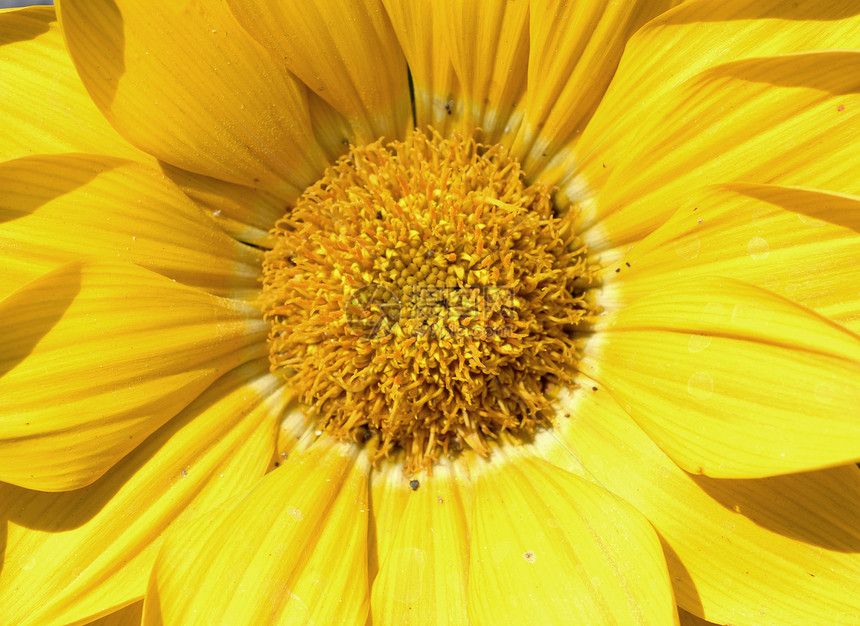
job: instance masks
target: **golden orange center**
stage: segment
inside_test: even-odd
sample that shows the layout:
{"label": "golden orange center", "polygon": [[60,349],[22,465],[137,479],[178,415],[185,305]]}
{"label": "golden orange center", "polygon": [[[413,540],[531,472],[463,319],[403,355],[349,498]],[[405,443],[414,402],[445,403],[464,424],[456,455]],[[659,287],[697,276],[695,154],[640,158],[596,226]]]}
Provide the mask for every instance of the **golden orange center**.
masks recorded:
{"label": "golden orange center", "polygon": [[466,444],[486,456],[489,442],[504,432],[528,438],[540,424],[547,425],[553,388],[570,383],[576,360],[576,327],[587,310],[583,292],[590,280],[583,249],[576,241],[571,214],[556,216],[548,189],[538,185],[526,186],[519,164],[500,146],[416,132],[404,142],[376,143],[352,150],[325,173],[275,226],[276,246],[266,254],[264,266],[263,310],[270,323],[270,361],[273,370],[282,374],[310,406],[318,427],[338,437],[362,441],[377,437],[375,460],[401,449],[408,473],[431,465],[441,454],[453,453]]}

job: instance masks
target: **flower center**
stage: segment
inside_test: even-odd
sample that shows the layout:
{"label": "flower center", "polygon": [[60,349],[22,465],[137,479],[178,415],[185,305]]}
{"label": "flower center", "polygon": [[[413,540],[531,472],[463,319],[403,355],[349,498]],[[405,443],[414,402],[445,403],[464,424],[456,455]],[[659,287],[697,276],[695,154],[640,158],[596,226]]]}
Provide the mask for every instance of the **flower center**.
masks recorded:
{"label": "flower center", "polygon": [[484,456],[489,453],[488,443],[504,432],[522,438],[531,436],[537,426],[546,425],[553,389],[570,382],[576,361],[576,327],[587,310],[583,293],[590,280],[582,246],[577,243],[571,214],[556,216],[549,190],[539,185],[526,186],[518,163],[500,146],[415,132],[407,141],[354,148],[325,174],[273,228],[277,243],[264,260],[263,312],[270,323],[270,360],[273,371],[283,374],[310,407],[319,429],[358,441],[378,438],[374,460],[402,449],[408,473],[430,466],[440,455],[454,453],[466,444]]}

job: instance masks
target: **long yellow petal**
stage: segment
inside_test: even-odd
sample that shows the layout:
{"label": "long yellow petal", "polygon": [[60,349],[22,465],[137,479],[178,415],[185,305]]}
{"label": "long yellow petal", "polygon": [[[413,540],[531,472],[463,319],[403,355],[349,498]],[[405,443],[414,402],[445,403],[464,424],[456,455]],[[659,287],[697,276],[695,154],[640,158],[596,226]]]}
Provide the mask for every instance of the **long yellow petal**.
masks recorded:
{"label": "long yellow petal", "polygon": [[0,303],[4,329],[0,341],[0,479],[29,488],[53,491],[73,489],[92,483],[163,424],[188,405],[222,373],[265,352],[266,325],[252,308],[179,285],[168,279],[134,266],[70,263],[34,281]]}
{"label": "long yellow petal", "polygon": [[471,543],[471,567],[469,577],[469,615],[473,624],[500,624],[520,615],[549,624],[670,624],[678,621],[664,555],[656,533],[643,516],[620,498],[581,478],[525,453],[510,461],[479,468],[472,472],[475,488]]}
{"label": "long yellow petal", "polygon": [[698,74],[714,67],[740,60],[816,50],[860,49],[860,1],[852,0],[836,3],[800,3],[793,0],[727,0],[720,2],[692,0],[655,19],[637,32],[627,45],[614,80],[578,144],[577,155],[560,173],[573,172],[565,184],[567,194],[574,201],[589,198],[595,190],[603,188],[619,163],[625,160],[637,142],[644,121],[660,115],[666,95]]}
{"label": "long yellow petal", "polygon": [[467,595],[469,567],[469,533],[470,487],[452,467],[436,465],[432,476],[423,478],[414,490],[404,486],[409,491],[406,506],[401,511],[400,522],[391,546],[373,583],[372,594],[372,613],[374,622],[382,624],[468,624]]}
{"label": "long yellow petal", "polygon": [[669,569],[679,606],[714,623],[756,626],[763,624],[835,624],[860,614],[856,583],[860,574],[860,535],[856,521],[860,515],[860,469],[854,466],[755,480],[725,480],[691,476],[670,460],[629,417],[603,386],[582,376],[579,390],[562,403],[561,411],[573,417],[556,421],[556,432],[563,445],[544,451],[553,462],[582,474],[631,503],[649,519],[664,541]]}
{"label": "long yellow petal", "polygon": [[677,0],[636,0],[618,3],[607,0],[531,0],[530,35],[528,58],[528,85],[525,96],[524,118],[512,150],[521,161],[527,174],[534,176],[563,148],[571,147],[585,127],[603,96],[615,72],[625,46],[631,35],[646,22],[676,4]]}
{"label": "long yellow petal", "polygon": [[369,541],[369,564],[372,581],[379,571],[381,564],[387,560],[389,554],[394,547],[403,512],[410,498],[409,477],[402,472],[402,463],[390,459],[385,462],[391,464],[379,471],[371,472],[371,530]]}
{"label": "long yellow petal", "polygon": [[383,136],[391,140],[402,138],[412,124],[406,63],[390,22],[380,0],[341,0],[330,2],[302,2],[298,0],[283,0],[274,3],[266,0],[229,0],[230,7],[241,24],[277,59],[348,120],[359,143],[369,143]]}
{"label": "long yellow petal", "polygon": [[52,7],[31,7],[0,14],[0,113],[4,122],[0,127],[0,162],[29,155],[74,152],[105,154],[149,161],[149,157],[132,146],[113,129],[89,97],[69,57]]}
{"label": "long yellow petal", "polygon": [[444,15],[446,52],[450,57],[461,88],[462,100],[446,103],[461,119],[458,124],[460,132],[470,133],[478,127],[483,131],[482,139],[491,142],[514,138],[521,116],[518,108],[524,96],[527,82],[529,26],[529,0],[490,0],[479,2],[463,2],[459,0],[438,0],[439,9]]}
{"label": "long yellow petal", "polygon": [[171,525],[181,525],[233,496],[246,493],[264,474],[274,453],[274,437],[286,399],[281,381],[267,373],[267,362],[263,359],[229,372],[183,411],[92,485],[63,494],[36,492],[4,484],[0,490],[0,519],[10,521],[4,567],[0,576],[0,601],[4,618],[15,624],[68,623],[94,616],[143,597],[163,532]]}
{"label": "long yellow petal", "polygon": [[225,234],[157,170],[121,159],[90,155],[42,155],[0,163],[0,186],[4,190],[0,202],[0,298],[47,272],[71,260],[97,256],[115,261],[122,258],[190,286],[220,295],[242,294],[258,290],[261,258],[258,250],[237,242]]}
{"label": "long yellow petal", "polygon": [[735,184],[700,191],[687,195],[681,208],[662,226],[631,249],[613,249],[607,256],[621,256],[620,260],[604,269],[601,302],[608,308],[620,310],[633,301],[660,290],[665,283],[680,279],[692,280],[707,276],[728,276],[762,287],[838,322],[856,332],[860,332],[860,293],[856,288],[860,275],[860,196],[849,196],[808,189],[767,185]]}
{"label": "long yellow petal", "polygon": [[224,3],[199,0],[159,5],[157,9],[135,0],[62,0],[58,5],[60,21],[71,56],[93,100],[118,131],[134,145],[168,163],[202,174],[253,187],[262,187],[289,198],[318,178],[327,163],[311,129],[305,87],[269,56],[236,22]]}
{"label": "long yellow petal", "polygon": [[276,221],[282,217],[287,210],[284,201],[280,198],[264,191],[208,177],[166,164],[161,164],[162,171],[219,226],[237,240],[259,247],[269,248],[273,247],[273,238],[269,233]]}
{"label": "long yellow petal", "polygon": [[860,91],[860,51],[822,51],[766,58],[747,59],[713,67],[667,93],[656,110],[640,122],[636,134],[624,137],[624,157],[612,159],[599,148],[594,155],[614,171],[589,203],[584,227],[596,226],[616,246],[636,241],[664,222],[692,189],[705,184],[735,181],[799,185],[845,193],[860,194],[860,184],[855,174],[858,164],[858,142],[852,129],[860,119],[860,106],[856,106],[856,92]]}
{"label": "long yellow petal", "polygon": [[579,370],[604,384],[637,422],[681,467],[693,473],[719,477],[750,478],[828,467],[860,460],[860,424],[855,415],[860,398],[860,337],[843,328],[767,291],[728,278],[701,278],[664,285],[661,289],[603,317],[586,351]]}
{"label": "long yellow petal", "polygon": [[295,455],[259,483],[248,495],[168,534],[155,566],[145,601],[144,624],[176,624],[223,622],[233,625],[330,623],[366,624],[369,606],[369,587],[367,578],[368,464],[365,458],[356,458],[353,447],[320,440],[305,452]]}
{"label": "long yellow petal", "polygon": [[462,106],[461,90],[452,64],[448,47],[446,22],[451,18],[443,2],[415,2],[411,0],[382,0],[408,64],[413,86],[415,123],[417,128],[422,129],[432,126],[445,136],[449,136],[453,120],[459,119]]}

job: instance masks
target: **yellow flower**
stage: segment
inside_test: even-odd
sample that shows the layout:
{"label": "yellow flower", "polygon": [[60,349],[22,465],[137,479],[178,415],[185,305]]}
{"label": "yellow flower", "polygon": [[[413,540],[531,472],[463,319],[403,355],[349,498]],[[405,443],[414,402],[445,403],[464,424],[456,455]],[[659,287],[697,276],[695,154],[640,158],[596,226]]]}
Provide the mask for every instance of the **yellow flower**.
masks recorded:
{"label": "yellow flower", "polygon": [[[434,0],[224,0],[63,0],[53,7],[0,11],[0,548],[0,623],[310,623],[615,623],[850,624],[860,622],[860,416],[860,176],[860,3],[766,0]],[[387,287],[386,297],[360,295],[369,284]]]}

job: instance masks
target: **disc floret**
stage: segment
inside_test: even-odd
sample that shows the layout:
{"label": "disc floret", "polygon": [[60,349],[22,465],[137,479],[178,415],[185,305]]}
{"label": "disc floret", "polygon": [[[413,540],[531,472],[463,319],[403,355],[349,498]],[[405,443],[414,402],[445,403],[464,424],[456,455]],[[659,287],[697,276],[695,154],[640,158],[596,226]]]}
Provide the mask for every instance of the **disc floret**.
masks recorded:
{"label": "disc floret", "polygon": [[526,184],[518,164],[502,147],[478,144],[474,140],[416,132],[406,141],[353,148],[305,192],[295,207],[275,225],[276,246],[265,256],[263,310],[270,323],[269,343],[271,368],[285,376],[311,408],[319,427],[341,438],[378,438],[377,458],[402,449],[408,472],[429,466],[439,457],[467,445],[486,456],[489,441],[505,431],[522,438],[547,421],[552,386],[570,383],[576,360],[576,329],[587,309],[582,289],[590,282],[583,249],[575,237],[572,215],[556,216],[548,188]]}

